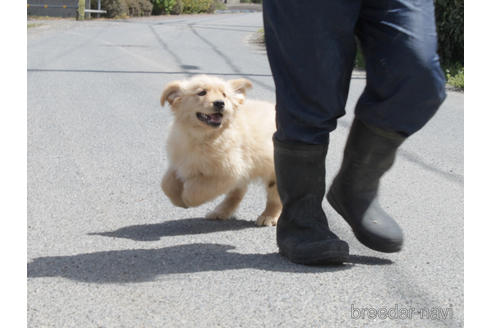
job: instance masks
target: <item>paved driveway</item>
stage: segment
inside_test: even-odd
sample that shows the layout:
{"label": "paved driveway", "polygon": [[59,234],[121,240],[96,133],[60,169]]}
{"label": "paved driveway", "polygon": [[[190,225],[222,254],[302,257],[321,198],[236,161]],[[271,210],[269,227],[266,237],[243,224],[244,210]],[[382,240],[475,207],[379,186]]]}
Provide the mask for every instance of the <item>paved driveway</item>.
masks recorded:
{"label": "paved driveway", "polygon": [[[463,326],[463,94],[450,92],[440,111],[426,127],[403,145],[395,166],[383,180],[382,204],[398,218],[405,232],[406,242],[403,251],[397,254],[378,253],[361,246],[339,216],[324,202],[332,229],[350,243],[352,257],[346,265],[337,267],[308,267],[291,264],[277,254],[274,227],[256,228],[254,222],[265,201],[260,186],[252,186],[238,212],[238,220],[222,222],[208,221],[202,218],[214,203],[187,210],[173,207],[159,189],[160,179],[166,167],[165,138],[171,116],[168,108],[160,108],[160,93],[167,82],[197,73],[215,74],[225,78],[248,77],[255,85],[249,96],[274,101],[274,86],[264,50],[248,41],[262,25],[261,13],[148,18],[119,21],[49,21],[28,30],[28,322],[30,327],[455,327]],[[355,102],[365,84],[364,73],[354,73],[346,114],[332,135],[327,164],[327,184],[331,181],[339,165]]]}

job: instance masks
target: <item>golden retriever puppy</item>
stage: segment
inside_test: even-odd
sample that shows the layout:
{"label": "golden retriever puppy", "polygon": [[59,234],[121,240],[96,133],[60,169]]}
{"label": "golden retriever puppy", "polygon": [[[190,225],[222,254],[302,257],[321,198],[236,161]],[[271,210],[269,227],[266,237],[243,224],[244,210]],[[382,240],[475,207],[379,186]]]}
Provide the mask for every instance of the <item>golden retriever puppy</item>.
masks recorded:
{"label": "golden retriever puppy", "polygon": [[174,205],[185,208],[198,206],[225,194],[225,199],[206,217],[212,219],[227,219],[232,217],[247,190],[247,186],[251,181],[259,179],[264,183],[267,197],[265,210],[256,220],[257,225],[275,226],[282,207],[277,189],[274,169],[272,136],[275,130],[275,113],[273,104],[267,102],[245,99],[246,90],[252,87],[252,83],[246,79],[238,79],[226,81],[216,77],[199,75],[190,79],[172,82],[166,85],[161,97],[161,105],[164,106],[166,101],[170,104],[174,117],[167,143],[167,148],[169,165],[161,184],[162,189]]}

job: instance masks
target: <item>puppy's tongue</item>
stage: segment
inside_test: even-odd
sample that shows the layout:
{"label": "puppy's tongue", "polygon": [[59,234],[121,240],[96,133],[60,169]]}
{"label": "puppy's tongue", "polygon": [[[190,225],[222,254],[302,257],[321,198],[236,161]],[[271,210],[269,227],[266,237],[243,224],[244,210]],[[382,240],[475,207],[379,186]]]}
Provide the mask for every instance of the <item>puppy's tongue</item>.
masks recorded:
{"label": "puppy's tongue", "polygon": [[222,119],[222,115],[218,114],[210,114],[212,115],[208,115],[210,119],[210,121],[216,123],[220,123]]}

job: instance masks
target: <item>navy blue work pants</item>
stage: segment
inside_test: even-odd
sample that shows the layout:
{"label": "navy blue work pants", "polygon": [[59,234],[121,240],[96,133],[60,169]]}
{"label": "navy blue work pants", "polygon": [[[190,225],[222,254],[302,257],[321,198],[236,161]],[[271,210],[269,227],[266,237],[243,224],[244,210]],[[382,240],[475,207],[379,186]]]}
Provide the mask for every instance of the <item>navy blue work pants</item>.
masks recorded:
{"label": "navy blue work pants", "polygon": [[435,113],[445,97],[445,81],[439,62],[433,0],[263,0],[263,11],[267,52],[276,88],[277,118],[277,131],[275,136],[278,140],[316,144],[328,144],[329,133],[336,128],[337,119],[345,114],[345,108],[356,51],[355,37],[359,38],[365,59],[367,78],[366,87],[355,108],[355,114],[358,119],[377,127],[398,132],[408,136],[422,128]]}

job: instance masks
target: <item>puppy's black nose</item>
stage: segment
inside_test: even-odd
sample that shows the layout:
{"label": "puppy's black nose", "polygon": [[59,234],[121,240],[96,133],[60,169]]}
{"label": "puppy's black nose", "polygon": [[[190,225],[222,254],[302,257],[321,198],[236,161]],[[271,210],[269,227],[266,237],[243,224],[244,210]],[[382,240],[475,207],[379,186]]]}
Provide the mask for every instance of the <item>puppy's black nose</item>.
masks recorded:
{"label": "puppy's black nose", "polygon": [[225,104],[224,101],[220,100],[216,100],[218,101],[214,101],[213,103],[215,110],[216,110],[220,113],[223,112]]}

